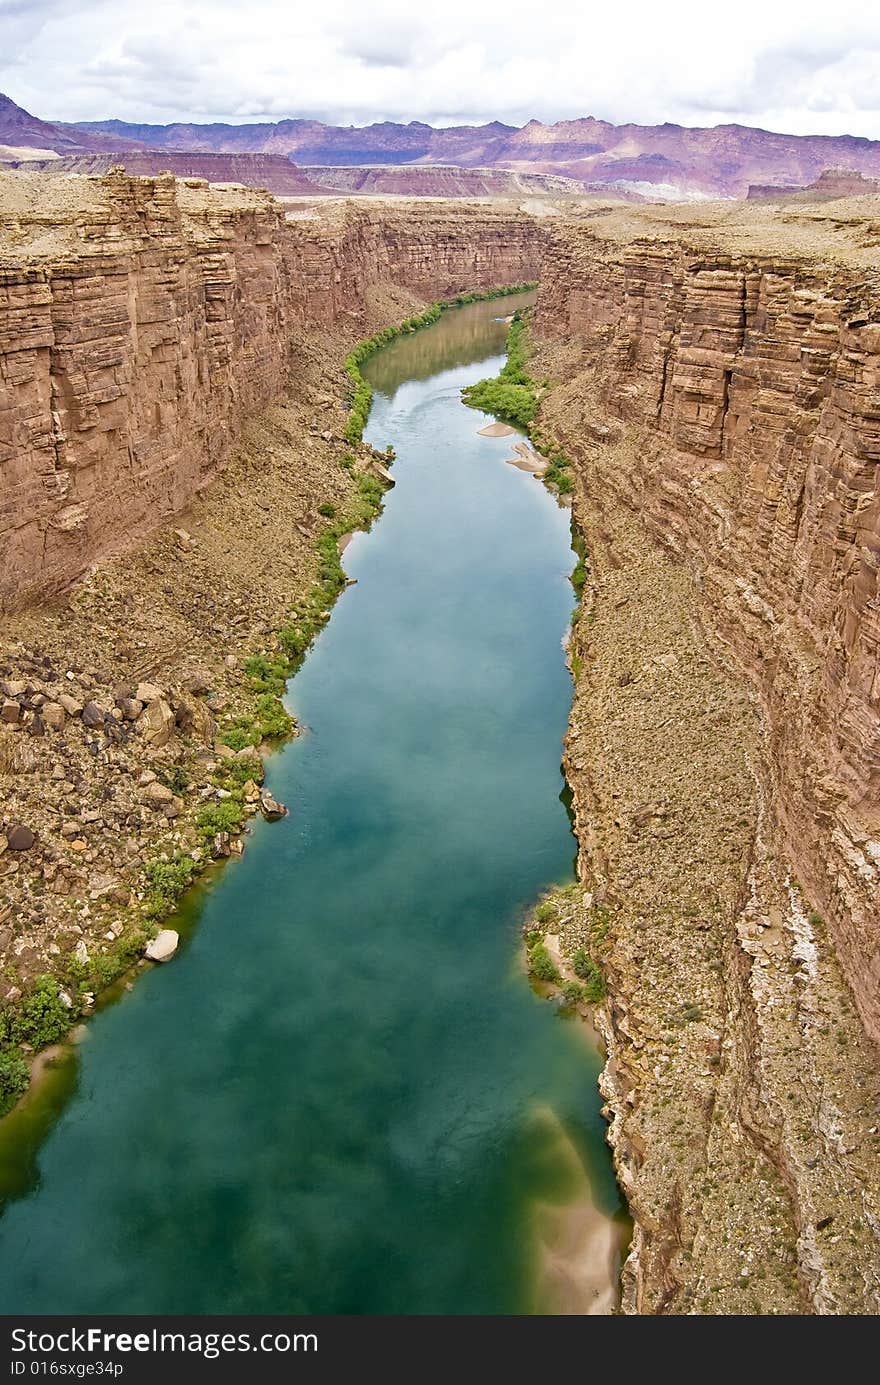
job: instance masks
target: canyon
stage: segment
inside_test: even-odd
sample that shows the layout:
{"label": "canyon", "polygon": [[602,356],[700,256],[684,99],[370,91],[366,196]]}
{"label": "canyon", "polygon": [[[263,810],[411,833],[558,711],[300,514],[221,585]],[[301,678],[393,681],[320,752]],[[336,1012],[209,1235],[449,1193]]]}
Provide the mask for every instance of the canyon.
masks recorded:
{"label": "canyon", "polygon": [[[314,579],[318,504],[341,504],[350,489],[342,355],[360,336],[435,299],[538,278],[541,288],[529,330],[542,449],[565,451],[575,476],[574,515],[586,545],[584,597],[569,649],[577,687],[566,749],[583,887],[561,943],[570,952],[600,907],[609,922],[601,953],[609,1000],[596,1012],[609,1052],[602,1082],[618,1176],[636,1222],[621,1301],[625,1312],[878,1312],[880,1207],[876,1043],[880,1036],[880,597],[878,212],[872,196],[790,204],[584,205],[532,215],[513,202],[283,204],[263,193],[168,176],[75,178],[21,172],[0,176],[0,443],[6,701],[37,700],[2,730],[6,822],[36,827],[38,848],[0,854],[3,938],[14,1007],[28,982],[78,948],[98,952],[118,913],[136,909],[140,853],[170,831],[183,847],[200,779],[155,810],[143,798],[156,776],[215,754],[216,716],[244,705],[243,663],[271,644],[294,594]],[[91,737],[72,712],[60,730],[26,733],[65,682],[82,704],[130,701],[148,678],[174,723],[162,744]],[[89,822],[73,801],[100,797],[112,767],[122,786],[115,809]],[[355,446],[355,473],[375,473],[376,457]]]}
{"label": "canyon", "polygon": [[297,330],[357,321],[376,285],[399,286],[427,300],[535,276],[542,228],[502,206],[457,215],[446,207],[414,215],[360,213],[349,206],[326,218],[288,213],[266,194],[215,191],[205,183],[168,176],[142,180],[119,173],[98,182],[11,175],[0,231],[7,252],[0,260],[3,323],[1,378],[6,382],[0,425],[3,507],[0,528],[5,559],[4,607],[61,589],[98,558],[119,549],[181,509],[221,466],[246,417],[279,396],[290,367],[290,344]]}

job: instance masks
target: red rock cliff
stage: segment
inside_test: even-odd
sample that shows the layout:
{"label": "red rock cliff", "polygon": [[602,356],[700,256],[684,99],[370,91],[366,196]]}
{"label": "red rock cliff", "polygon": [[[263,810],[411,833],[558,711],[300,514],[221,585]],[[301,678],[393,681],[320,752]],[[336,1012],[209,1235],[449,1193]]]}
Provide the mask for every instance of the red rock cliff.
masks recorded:
{"label": "red rock cliff", "polygon": [[168,178],[41,179],[34,175],[7,175],[0,212],[0,547],[3,556],[1,605],[8,607],[62,589],[104,555],[127,545],[173,514],[222,466],[246,416],[281,394],[298,331],[343,323],[350,338],[372,289],[395,284],[427,298],[536,277],[540,233],[536,223],[512,211],[474,207],[336,211],[331,217],[291,215],[266,194],[217,190]]}
{"label": "red rock cliff", "polygon": [[587,384],[600,411],[626,421],[638,439],[632,467],[622,468],[609,449],[581,434],[576,459],[588,473],[591,505],[628,507],[642,515],[650,535],[693,568],[706,621],[746,667],[765,707],[777,780],[776,806],[789,857],[818,908],[827,915],[868,1031],[880,1040],[880,548],[880,295],[874,282],[852,268],[784,258],[690,248],[680,240],[634,239],[623,245],[582,229],[558,233],[545,257],[536,333],[568,343],[570,377]]}

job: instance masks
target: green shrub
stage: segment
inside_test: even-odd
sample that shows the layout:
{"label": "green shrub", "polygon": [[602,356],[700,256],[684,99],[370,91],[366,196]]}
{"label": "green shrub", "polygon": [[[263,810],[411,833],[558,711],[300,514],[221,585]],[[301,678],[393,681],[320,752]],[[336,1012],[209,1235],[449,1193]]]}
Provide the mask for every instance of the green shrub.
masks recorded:
{"label": "green shrub", "polygon": [[180,795],[188,788],[191,781],[191,776],[186,766],[175,764],[160,771],[158,777],[162,783],[176,795]]}
{"label": "green shrub", "polygon": [[207,842],[220,832],[236,832],[244,818],[244,807],[241,797],[233,795],[229,798],[205,805],[197,814],[196,825],[201,838]]}
{"label": "green shrub", "polygon": [[61,1001],[57,982],[52,977],[45,975],[38,978],[30,991],[14,1005],[8,1007],[2,1017],[3,1037],[7,1045],[29,1044],[36,1049],[41,1049],[61,1038],[70,1027],[72,1019],[71,1009]]}
{"label": "green shrub", "polygon": [[566,1005],[575,1005],[581,1003],[584,998],[584,989],[579,983],[571,981],[567,981],[562,984],[561,991],[562,999]]}
{"label": "green shrub", "polygon": [[318,514],[324,517],[331,518],[335,517],[336,511],[336,506],[329,502],[323,502],[318,507]]}
{"label": "green shrub", "polygon": [[0,1053],[0,1116],[4,1115],[15,1103],[29,1085],[29,1072],[27,1064],[20,1054],[13,1052]]}
{"label": "green shrub", "polygon": [[550,900],[540,903],[535,910],[535,919],[540,923],[546,923],[555,919],[557,915],[556,907]]}
{"label": "green shrub", "polygon": [[244,672],[253,690],[257,692],[269,692],[277,696],[285,692],[289,669],[287,661],[282,658],[273,658],[263,654],[258,654],[247,659],[244,666]]}
{"label": "green shrub", "polygon": [[603,906],[597,906],[593,912],[590,927],[590,937],[594,949],[601,946],[607,936],[611,922],[611,913]]}
{"label": "green shrub", "polygon": [[129,930],[121,936],[107,953],[93,958],[86,975],[81,981],[78,988],[80,996],[87,991],[98,993],[115,980],[132,965],[139,955],[148,936],[144,930],[138,927]]}
{"label": "green shrub", "polygon": [[604,978],[600,969],[590,956],[586,948],[578,948],[574,954],[572,961],[576,974],[584,983],[582,990],[583,998],[591,1003],[596,1003],[604,997],[605,993]]}
{"label": "green shrub", "polygon": [[538,980],[555,983],[559,981],[559,974],[551,957],[546,947],[541,941],[531,947],[528,954],[528,965],[530,973]]}
{"label": "green shrub", "polygon": [[222,742],[237,751],[258,745],[264,740],[280,739],[290,734],[293,728],[293,721],[286,711],[275,693],[262,692],[255,699],[253,714],[241,716],[224,725],[221,734]]}
{"label": "green shrub", "polygon": [[144,911],[148,918],[158,919],[171,912],[182,894],[190,883],[195,870],[195,864],[189,856],[178,854],[168,861],[157,859],[147,863],[144,869]]}
{"label": "green shrub", "polygon": [[228,760],[224,759],[218,765],[211,778],[215,786],[233,791],[251,779],[258,783],[262,782],[264,771],[261,757],[255,752],[244,757]]}

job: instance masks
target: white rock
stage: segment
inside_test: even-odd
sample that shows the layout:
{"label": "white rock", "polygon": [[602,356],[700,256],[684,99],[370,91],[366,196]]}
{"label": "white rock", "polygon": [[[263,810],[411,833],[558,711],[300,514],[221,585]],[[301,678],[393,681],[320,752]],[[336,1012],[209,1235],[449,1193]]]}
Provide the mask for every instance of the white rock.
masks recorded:
{"label": "white rock", "polygon": [[160,686],[147,682],[143,682],[138,685],[134,695],[135,699],[145,704],[152,703],[164,697],[163,691]]}
{"label": "white rock", "polygon": [[162,929],[157,935],[147,946],[145,950],[145,956],[150,960],[157,962],[164,962],[170,959],[176,952],[179,942],[179,934],[173,929]]}

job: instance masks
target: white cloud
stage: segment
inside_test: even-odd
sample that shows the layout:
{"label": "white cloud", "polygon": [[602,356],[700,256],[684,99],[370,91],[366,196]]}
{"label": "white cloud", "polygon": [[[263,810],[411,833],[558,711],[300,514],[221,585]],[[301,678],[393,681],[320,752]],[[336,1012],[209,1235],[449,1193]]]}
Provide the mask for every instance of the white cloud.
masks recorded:
{"label": "white cloud", "polygon": [[533,116],[547,121],[590,114],[617,122],[705,124],[733,121],[802,133],[851,133],[880,138],[880,19],[855,0],[739,0],[734,7],[709,6],[702,0],[672,0],[665,6],[638,0],[623,5],[451,0],[415,16],[411,0],[374,0],[357,11],[341,0],[171,0],[0,0],[0,88],[40,117],[76,120],[115,116],[135,121],[275,119],[299,115],[341,123],[420,119],[443,124],[498,119],[519,124]]}

